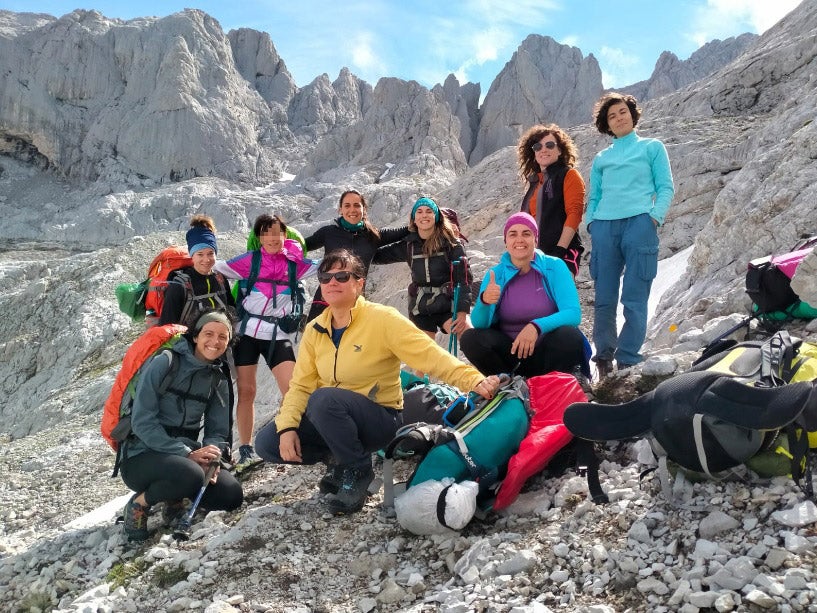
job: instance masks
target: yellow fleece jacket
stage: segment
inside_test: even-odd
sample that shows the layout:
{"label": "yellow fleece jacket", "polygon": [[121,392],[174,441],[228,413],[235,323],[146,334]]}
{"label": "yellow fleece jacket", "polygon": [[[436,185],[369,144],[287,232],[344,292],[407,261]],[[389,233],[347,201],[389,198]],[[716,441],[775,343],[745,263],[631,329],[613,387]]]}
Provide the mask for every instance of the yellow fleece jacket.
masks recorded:
{"label": "yellow fleece jacket", "polygon": [[307,326],[301,342],[290,386],[275,421],[278,432],[298,427],[310,396],[317,388],[338,387],[364,395],[380,405],[402,410],[403,399],[400,381],[400,369],[403,362],[412,368],[426,372],[466,392],[474,388],[485,378],[477,369],[460,361],[448,353],[394,308],[367,301],[360,296],[351,312],[351,322],[343,334],[338,347],[334,346],[331,336],[331,309],[327,309]]}

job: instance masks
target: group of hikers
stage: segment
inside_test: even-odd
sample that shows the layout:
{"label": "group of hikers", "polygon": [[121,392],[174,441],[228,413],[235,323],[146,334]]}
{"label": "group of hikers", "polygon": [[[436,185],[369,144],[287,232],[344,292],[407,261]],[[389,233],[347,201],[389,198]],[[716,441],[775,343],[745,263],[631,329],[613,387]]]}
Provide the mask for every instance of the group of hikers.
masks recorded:
{"label": "group of hikers", "polygon": [[[208,473],[212,475],[200,503],[203,510],[233,510],[243,503],[242,487],[236,476],[261,462],[327,464],[318,486],[332,514],[349,514],[362,509],[373,474],[371,454],[387,445],[402,424],[402,365],[488,399],[500,388],[499,374],[512,372],[527,377],[558,371],[574,374],[588,371],[589,343],[580,330],[581,309],[575,281],[584,249],[578,230],[584,216],[592,242],[590,274],[595,284],[594,359],[599,376],[639,362],[646,332],[648,295],[657,270],[658,245],[657,226],[662,224],[674,192],[667,152],[660,141],[641,137],[634,131],[641,113],[634,97],[611,92],[598,101],[594,111],[597,130],[613,137],[613,143],[594,158],[587,197],[584,181],[575,167],[578,152],[569,135],[555,124],[533,126],[520,137],[517,150],[520,174],[527,187],[519,212],[510,215],[503,228],[505,250],[474,292],[465,243],[454,213],[426,196],[415,201],[407,226],[379,230],[369,221],[366,197],[355,189],[340,194],[337,219],[299,241],[279,215],[261,214],[252,225],[259,246],[229,260],[219,260],[215,226],[209,216],[195,215],[186,236],[192,266],[171,273],[158,323],[187,325],[183,340],[172,346],[181,359],[175,371],[161,353],[147,364],[132,405],[132,435],[123,443],[121,469],[124,484],[136,492],[125,507],[124,534],[137,541],[148,539],[147,518],[152,506],[164,502],[163,518],[169,526],[185,512],[185,499],[194,499]],[[407,262],[411,273],[406,318],[394,308],[368,301],[364,294],[370,265]],[[253,442],[257,365],[262,355],[283,395],[276,419],[260,428]],[[300,323],[293,313],[297,281],[317,275],[318,285],[296,355],[295,345]],[[231,434],[232,389],[229,362],[234,365],[236,387],[235,414],[239,456],[231,470],[206,471],[223,457]],[[434,341],[439,330],[459,340],[465,362]],[[617,333],[616,312],[619,299],[624,307],[624,327]],[[306,252],[324,248],[320,261],[306,258]],[[238,282],[237,294],[231,291],[229,280]]]}

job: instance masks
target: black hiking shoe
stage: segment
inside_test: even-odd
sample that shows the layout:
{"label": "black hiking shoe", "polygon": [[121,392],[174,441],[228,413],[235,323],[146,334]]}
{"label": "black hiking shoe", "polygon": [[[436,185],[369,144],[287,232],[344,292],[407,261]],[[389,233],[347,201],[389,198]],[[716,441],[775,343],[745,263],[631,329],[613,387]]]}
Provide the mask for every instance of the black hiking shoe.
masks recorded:
{"label": "black hiking shoe", "polygon": [[336,494],[341,486],[343,469],[338,465],[332,464],[327,466],[327,471],[323,477],[319,481],[318,487],[321,494]]}
{"label": "black hiking shoe", "polygon": [[175,528],[179,521],[185,514],[188,511],[184,500],[178,500],[176,501],[167,501],[162,512],[163,525],[168,528]]}
{"label": "black hiking shoe", "polygon": [[599,381],[601,381],[611,373],[612,373],[614,369],[614,365],[613,360],[598,358],[594,358],[596,365],[596,369]]}
{"label": "black hiking shoe", "polygon": [[592,402],[595,398],[594,392],[590,381],[581,370],[581,366],[575,366],[571,372],[571,375],[576,379],[589,402]]}
{"label": "black hiking shoe", "polygon": [[349,514],[361,510],[368,494],[368,488],[374,477],[374,473],[370,464],[368,465],[348,465],[339,467],[342,471],[340,485],[336,494],[328,500],[328,510],[334,514]]}
{"label": "black hiking shoe", "polygon": [[239,446],[239,458],[234,467],[234,471],[237,477],[258,467],[263,463],[263,459],[256,455],[255,451],[252,445],[247,444]]}
{"label": "black hiking shoe", "polygon": [[149,532],[147,526],[150,507],[141,505],[134,500],[135,494],[125,506],[123,513],[124,519],[123,531],[129,541],[143,541],[149,539]]}

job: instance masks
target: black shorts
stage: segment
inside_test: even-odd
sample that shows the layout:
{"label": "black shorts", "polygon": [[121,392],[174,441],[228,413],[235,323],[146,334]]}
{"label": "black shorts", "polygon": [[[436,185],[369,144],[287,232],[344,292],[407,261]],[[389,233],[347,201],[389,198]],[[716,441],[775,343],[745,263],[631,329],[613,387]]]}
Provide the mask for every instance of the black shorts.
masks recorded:
{"label": "black shorts", "polygon": [[438,328],[444,332],[443,328],[443,324],[451,318],[451,313],[438,313],[440,314],[423,315],[425,314],[418,315],[410,314],[409,319],[421,330],[428,332],[437,333]]}
{"label": "black shorts", "polygon": [[264,357],[270,370],[282,362],[295,361],[295,355],[292,343],[288,340],[279,340],[274,343],[274,347],[270,348],[273,341],[258,339],[248,335],[242,335],[233,351],[236,367],[254,365],[258,363],[260,355]]}

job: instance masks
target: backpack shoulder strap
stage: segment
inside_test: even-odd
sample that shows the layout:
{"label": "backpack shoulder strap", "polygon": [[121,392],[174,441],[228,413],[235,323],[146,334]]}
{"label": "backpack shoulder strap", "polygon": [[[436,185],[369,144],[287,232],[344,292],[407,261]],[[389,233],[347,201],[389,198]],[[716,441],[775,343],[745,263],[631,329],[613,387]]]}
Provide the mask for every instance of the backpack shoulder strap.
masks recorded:
{"label": "backpack shoulder strap", "polygon": [[262,255],[261,250],[253,250],[250,274],[247,280],[246,288],[245,290],[247,295],[249,295],[254,285],[258,280],[260,272]]}
{"label": "backpack shoulder strap", "polygon": [[180,365],[180,360],[178,354],[170,348],[167,348],[160,352],[160,355],[168,354],[170,363],[168,370],[163,377],[160,383],[158,390],[159,395],[165,394],[175,379],[178,373]]}

